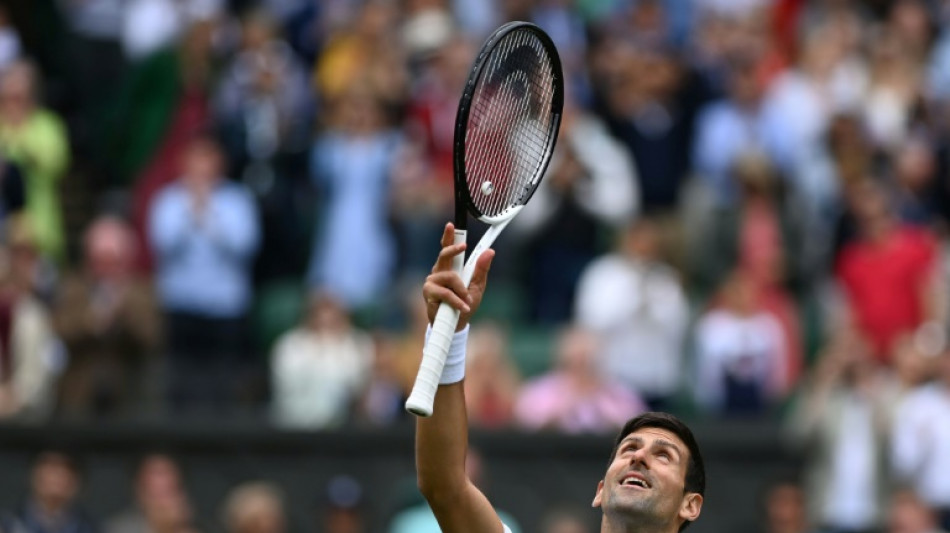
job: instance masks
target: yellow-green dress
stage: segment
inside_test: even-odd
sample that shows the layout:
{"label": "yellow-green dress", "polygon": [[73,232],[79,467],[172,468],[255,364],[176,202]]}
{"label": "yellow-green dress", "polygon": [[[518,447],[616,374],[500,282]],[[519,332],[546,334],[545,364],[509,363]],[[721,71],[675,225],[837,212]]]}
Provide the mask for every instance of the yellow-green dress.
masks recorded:
{"label": "yellow-green dress", "polygon": [[37,239],[40,250],[46,256],[56,261],[64,259],[64,238],[61,205],[58,190],[58,183],[66,171],[70,156],[67,132],[63,123],[57,115],[45,109],[38,109],[22,124],[16,127],[0,123],[0,149],[5,156],[20,166],[25,180],[26,211]]}

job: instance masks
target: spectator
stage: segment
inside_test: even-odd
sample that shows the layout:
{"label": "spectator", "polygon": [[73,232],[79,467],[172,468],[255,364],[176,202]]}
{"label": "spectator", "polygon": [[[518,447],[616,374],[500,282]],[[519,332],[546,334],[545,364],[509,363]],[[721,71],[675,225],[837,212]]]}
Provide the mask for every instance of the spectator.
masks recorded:
{"label": "spectator", "polygon": [[160,317],[151,284],[134,272],[138,244],[131,226],[121,219],[108,215],[101,215],[86,230],[84,241],[84,263],[81,269],[68,275],[61,281],[54,308],[55,325],[69,355],[69,362],[60,383],[60,411],[67,416],[96,416],[139,413],[147,407],[154,407],[154,395],[147,378],[157,367],[156,353],[160,336]]}
{"label": "spectator", "polygon": [[52,320],[44,303],[37,298],[36,293],[39,264],[39,249],[28,219],[18,218],[6,226],[6,248],[0,251],[6,257],[0,272],[0,418],[13,417],[36,421],[46,418],[54,407],[56,400],[55,381],[62,368],[64,356],[61,345],[53,329]]}
{"label": "spectator", "polygon": [[388,426],[405,417],[405,402],[408,396],[405,379],[404,369],[401,365],[400,355],[391,344],[382,339],[374,338],[373,360],[364,385],[357,400],[351,418],[377,426]]}
{"label": "spectator", "polygon": [[[434,182],[451,197],[451,188],[453,181],[453,132],[458,103],[458,96],[464,88],[476,50],[473,42],[460,35],[456,35],[424,58],[419,67],[418,81],[413,88],[410,98],[406,121],[407,135],[411,141],[420,145],[428,172]],[[446,212],[450,212],[451,206],[445,206]]]}
{"label": "spectator", "polygon": [[311,288],[334,295],[349,311],[365,309],[377,302],[390,281],[395,263],[395,244],[388,224],[390,180],[390,174],[400,137],[385,121],[381,99],[363,84],[356,84],[343,95],[333,110],[332,126],[317,139],[313,148],[312,179],[322,198],[323,223],[313,248],[309,276]]}
{"label": "spectator", "polygon": [[225,70],[214,97],[216,123],[222,131],[232,167],[254,190],[260,198],[263,231],[262,250],[256,271],[261,278],[280,276],[299,277],[307,259],[299,244],[305,224],[301,219],[300,196],[306,192],[306,155],[312,129],[313,107],[306,71],[286,41],[280,37],[276,23],[264,11],[256,11],[244,17],[242,47]]}
{"label": "spectator", "polygon": [[150,241],[158,264],[156,279],[158,293],[167,328],[166,344],[169,355],[169,400],[176,412],[192,408],[211,408],[222,411],[238,396],[238,388],[249,363],[245,360],[247,346],[246,317],[253,296],[250,281],[251,262],[258,246],[259,234],[257,214],[253,200],[244,186],[230,182],[223,176],[222,154],[215,140],[207,136],[197,136],[191,140],[183,158],[181,177],[158,194],[151,209],[149,220]]}
{"label": "spectator", "polygon": [[660,260],[658,227],[651,218],[641,218],[627,226],[619,239],[616,251],[593,261],[582,274],[578,285],[575,312],[576,321],[598,335],[602,343],[597,362],[602,372],[642,395],[652,408],[662,409],[679,389],[686,330],[689,319],[689,308],[684,291],[675,272]]}
{"label": "spectator", "polygon": [[898,480],[910,484],[925,503],[938,511],[942,528],[950,531],[950,479],[944,474],[950,470],[950,426],[946,423],[950,418],[950,349],[939,356],[937,367],[937,380],[920,386],[908,394],[898,407],[893,426],[891,445],[894,472]]}
{"label": "spectator", "polygon": [[58,192],[59,183],[69,165],[69,148],[66,128],[56,113],[39,106],[39,74],[34,64],[25,60],[20,60],[8,66],[0,75],[0,147],[10,160],[19,166],[25,179],[26,212],[34,225],[39,249],[46,257],[56,260],[65,260],[65,244],[63,232],[61,207]]}
{"label": "spectator", "polygon": [[326,294],[313,296],[302,324],[283,335],[276,343],[272,357],[273,415],[278,423],[289,426],[319,428],[339,425],[348,419],[369,377],[374,357],[374,345],[368,335],[353,326],[346,311],[334,297]]}
{"label": "spectator", "polygon": [[453,35],[461,29],[456,23],[449,8],[449,2],[442,0],[435,1],[410,1],[405,3],[400,11],[401,19],[401,25],[399,32],[401,43],[410,65],[439,48],[451,39]]}
{"label": "spectator", "polygon": [[783,397],[786,370],[784,349],[787,343],[779,323],[774,316],[760,306],[755,284],[748,278],[737,271],[724,281],[714,306],[700,317],[696,327],[695,340],[697,375],[695,394],[699,406],[707,412],[724,415],[760,415]]}
{"label": "spectator", "polygon": [[769,151],[782,173],[790,179],[792,193],[802,197],[807,205],[826,206],[836,190],[836,184],[827,180],[828,175],[806,173],[813,157],[821,152],[821,145],[828,131],[831,118],[848,106],[860,101],[865,91],[867,77],[862,61],[852,58],[848,32],[842,31],[831,22],[823,21],[808,28],[802,37],[800,54],[796,65],[779,75],[770,87],[763,104],[763,112],[773,143]]}
{"label": "spectator", "polygon": [[324,528],[320,529],[326,533],[363,533],[367,531],[364,518],[365,506],[362,486],[354,478],[344,475],[339,475],[332,478],[328,484],[326,492],[326,500],[322,523]]}
{"label": "spectator", "polygon": [[786,382],[780,385],[786,390],[793,387],[803,365],[802,333],[796,296],[807,294],[815,261],[807,252],[807,230],[801,217],[802,208],[799,203],[787,197],[770,161],[761,154],[744,152],[736,155],[735,165],[731,172],[739,190],[738,204],[734,207],[718,207],[702,220],[689,247],[689,266],[700,298],[707,298],[729,273],[738,269],[754,285],[762,307],[770,312],[781,324],[786,345],[783,352]]}
{"label": "spectator", "polygon": [[698,117],[694,144],[693,164],[698,176],[707,187],[717,205],[732,206],[738,194],[738,184],[731,177],[740,155],[751,152],[768,153],[771,132],[762,112],[762,100],[766,88],[760,72],[761,68],[756,59],[747,53],[729,59],[727,73],[727,97],[704,106]]}
{"label": "spectator", "polygon": [[875,171],[879,159],[869,139],[862,119],[854,111],[838,112],[832,117],[828,132],[815,157],[809,161],[806,173],[823,175],[806,178],[835,184],[835,190],[830,202],[820,205],[813,205],[810,209],[814,214],[810,219],[811,226],[809,230],[811,246],[818,252],[817,257],[822,268],[822,275],[828,274],[829,266],[845,244],[855,239],[856,228],[847,204],[850,199],[849,193]]}
{"label": "spectator", "polygon": [[519,395],[515,410],[515,417],[521,427],[531,430],[555,430],[569,433],[604,432],[615,430],[631,417],[646,410],[644,404],[636,394],[618,382],[602,376],[597,366],[598,341],[593,333],[578,327],[572,327],[561,332],[558,338],[555,368],[548,372],[525,383]]}
{"label": "spectator", "polygon": [[405,101],[408,88],[408,77],[404,66],[403,47],[395,44],[402,42],[398,35],[400,11],[396,5],[386,1],[372,0],[359,4],[356,15],[335,30],[328,33],[326,41],[317,60],[314,72],[314,83],[318,92],[329,105],[334,106],[357,85],[378,95],[381,104],[385,102],[394,104]]}
{"label": "spectator", "polygon": [[686,180],[690,166],[690,151],[694,114],[698,103],[692,94],[684,89],[688,74],[671,49],[661,45],[632,44],[608,41],[593,50],[594,55],[610,54],[610,58],[598,60],[612,66],[601,95],[604,116],[611,131],[631,153],[635,161],[643,208],[647,211],[670,212],[678,204],[682,185]]}
{"label": "spectator", "polygon": [[578,280],[587,264],[602,251],[602,236],[622,227],[631,221],[640,205],[636,170],[629,152],[611,135],[600,119],[582,109],[575,88],[569,85],[562,118],[559,140],[546,175],[533,195],[532,200],[514,221],[511,232],[519,231],[524,242],[526,268],[524,280],[530,291],[530,319],[550,324],[560,324],[570,319]]}
{"label": "spectator", "polygon": [[230,491],[226,499],[222,513],[223,522],[226,533],[283,533],[287,528],[284,506],[284,497],[282,491],[275,485],[268,482],[248,482],[237,486]]}
{"label": "spectator", "polygon": [[878,363],[873,359],[869,344],[856,332],[842,328],[831,340],[811,376],[802,389],[801,397],[791,418],[791,431],[800,449],[810,451],[806,482],[813,522],[830,532],[876,531],[882,523],[887,473],[888,408],[882,391],[884,384]]}
{"label": "spectator", "polygon": [[771,484],[763,496],[763,515],[764,522],[761,531],[765,533],[808,533],[813,530],[809,529],[806,508],[806,497],[802,488],[795,480],[781,480]]}
{"label": "spectator", "polygon": [[177,463],[169,456],[162,454],[150,454],[144,458],[138,466],[134,482],[134,489],[135,505],[107,520],[104,533],[195,533],[191,509]]}
{"label": "spectator", "polygon": [[916,329],[931,321],[939,322],[946,295],[938,277],[939,263],[934,235],[925,229],[908,227],[896,220],[888,198],[880,187],[869,181],[853,187],[851,203],[857,223],[858,239],[844,246],[837,260],[836,277],[844,292],[846,319],[850,321],[872,342],[876,359],[889,364],[889,349],[899,334]]}
{"label": "spectator", "polygon": [[73,458],[65,454],[52,451],[44,451],[38,455],[33,465],[30,478],[30,493],[24,502],[8,516],[2,520],[3,529],[12,533],[94,533],[98,530],[90,517],[77,505],[76,500],[81,484],[79,469]]}
{"label": "spectator", "polygon": [[895,194],[895,208],[898,218],[905,223],[932,229],[936,231],[947,231],[947,222],[940,219],[940,191],[936,181],[937,161],[930,139],[919,137],[908,139],[895,148],[893,159],[893,172],[896,189]]}
{"label": "spectator", "polygon": [[511,359],[509,352],[508,340],[504,334],[496,325],[480,325],[473,328],[469,337],[466,362],[465,385],[466,408],[472,426],[495,429],[509,425],[512,420],[520,383],[518,372]]}
{"label": "spectator", "polygon": [[[881,149],[894,149],[906,138],[914,109],[921,92],[923,64],[913,57],[913,53],[904,37],[907,32],[899,32],[893,26],[882,28],[874,40],[870,42],[869,65],[869,83],[863,101],[863,114],[872,141]],[[899,2],[905,4],[912,4],[917,2]]]}
{"label": "spectator", "polygon": [[945,529],[940,526],[935,512],[923,502],[913,490],[905,488],[898,491],[892,496],[889,511],[887,533],[946,533]]}
{"label": "spectator", "polygon": [[407,141],[399,156],[399,161],[393,172],[393,185],[392,198],[396,226],[399,232],[400,244],[400,274],[407,276],[427,274],[431,266],[427,258],[437,255],[439,250],[433,243],[437,243],[442,223],[453,215],[454,182],[453,161],[454,128],[459,96],[464,88],[476,50],[473,42],[461,35],[456,35],[420,60],[418,79],[410,95],[404,125]]}
{"label": "spectator", "polygon": [[142,244],[139,268],[149,272],[154,268],[148,232],[150,210],[159,191],[180,177],[181,162],[193,139],[209,128],[211,117],[209,98],[210,87],[214,81],[214,39],[218,27],[214,21],[204,20],[188,25],[178,46],[162,50],[134,67],[116,98],[110,114],[110,130],[98,156],[112,181],[110,185],[131,188],[131,217]]}
{"label": "spectator", "polygon": [[893,363],[893,371],[884,373],[884,382],[879,393],[882,398],[882,404],[888,407],[888,427],[892,426],[898,408],[909,393],[913,391],[933,377],[934,369],[934,355],[940,352],[944,340],[942,332],[930,331],[925,328],[919,332],[903,334],[893,343],[891,359]]}

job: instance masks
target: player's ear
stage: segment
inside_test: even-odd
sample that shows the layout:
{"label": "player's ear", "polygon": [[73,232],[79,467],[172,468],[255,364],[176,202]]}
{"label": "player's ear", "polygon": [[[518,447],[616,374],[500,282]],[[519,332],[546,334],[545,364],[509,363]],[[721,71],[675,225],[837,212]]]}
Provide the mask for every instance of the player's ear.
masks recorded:
{"label": "player's ear", "polygon": [[592,507],[600,507],[601,503],[603,489],[604,485],[604,481],[600,480],[598,484],[594,499],[592,503]]}
{"label": "player's ear", "polygon": [[693,492],[689,492],[684,495],[679,513],[679,517],[685,521],[694,521],[700,516],[703,500],[703,496],[698,493]]}

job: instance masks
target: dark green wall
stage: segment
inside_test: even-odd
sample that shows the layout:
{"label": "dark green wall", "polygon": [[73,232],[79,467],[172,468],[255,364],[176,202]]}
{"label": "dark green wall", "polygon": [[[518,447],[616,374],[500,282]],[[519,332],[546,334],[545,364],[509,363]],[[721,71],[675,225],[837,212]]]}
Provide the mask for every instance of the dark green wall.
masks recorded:
{"label": "dark green wall", "polygon": [[[0,426],[0,508],[12,506],[25,491],[30,458],[39,450],[50,447],[69,450],[79,458],[86,475],[82,502],[96,517],[105,517],[129,504],[131,493],[129,480],[136,458],[153,448],[172,452],[184,466],[191,498],[210,533],[216,530],[220,506],[229,487],[248,479],[269,479],[282,485],[288,495],[293,533],[320,530],[315,523],[326,482],[336,474],[350,474],[362,482],[367,498],[371,532],[386,532],[385,524],[394,511],[416,497],[414,489],[412,430],[408,427],[385,430],[348,429],[330,433],[283,432],[254,425],[201,424],[197,425],[158,424],[37,427]],[[567,437],[560,435],[475,432],[471,438],[485,459],[486,489],[497,506],[510,512],[520,521],[526,533],[536,532],[543,512],[553,506],[569,504],[584,508],[588,507],[610,451],[612,436]],[[797,459],[785,451],[774,426],[755,423],[705,424],[693,426],[707,462],[708,486],[702,519],[689,530],[698,533],[750,531],[756,522],[757,495],[773,477],[795,471]],[[598,515],[592,510],[589,515],[594,523]]]}

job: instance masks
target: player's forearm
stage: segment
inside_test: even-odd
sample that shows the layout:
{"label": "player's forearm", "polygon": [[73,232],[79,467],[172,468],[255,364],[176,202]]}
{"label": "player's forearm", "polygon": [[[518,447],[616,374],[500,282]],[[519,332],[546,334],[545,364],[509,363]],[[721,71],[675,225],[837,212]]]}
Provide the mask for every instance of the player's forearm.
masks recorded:
{"label": "player's forearm", "polygon": [[420,490],[430,503],[441,498],[453,498],[461,491],[465,490],[468,483],[465,467],[465,457],[467,452],[468,438],[467,417],[464,398],[463,382],[439,386],[436,396],[432,417],[418,419],[416,433],[416,449],[417,479]]}

